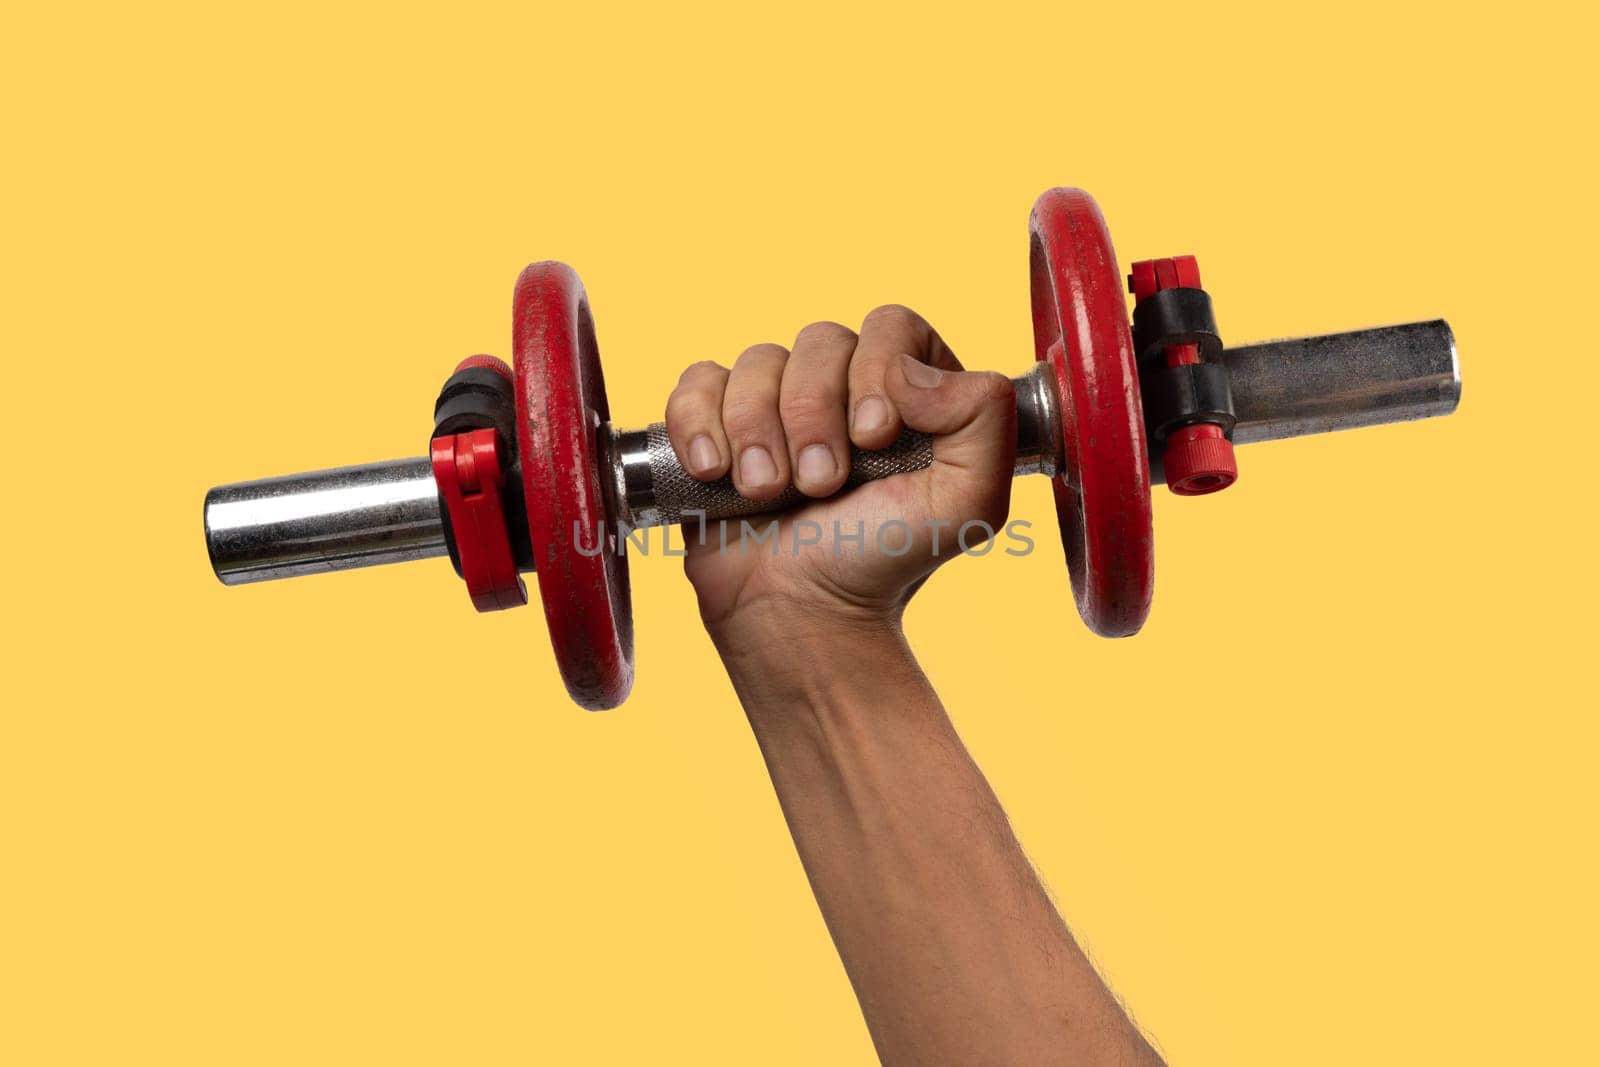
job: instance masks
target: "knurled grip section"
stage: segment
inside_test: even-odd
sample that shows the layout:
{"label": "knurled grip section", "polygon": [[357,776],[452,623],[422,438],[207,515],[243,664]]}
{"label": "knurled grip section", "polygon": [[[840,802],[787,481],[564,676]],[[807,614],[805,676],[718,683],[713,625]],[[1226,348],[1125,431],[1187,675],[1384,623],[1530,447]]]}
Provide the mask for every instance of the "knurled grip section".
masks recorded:
{"label": "knurled grip section", "polygon": [[[809,499],[791,484],[777,499],[756,502],[739,495],[728,475],[710,482],[697,480],[681,466],[672,447],[664,423],[654,423],[646,429],[648,461],[653,491],[654,514],[650,515],[650,526],[680,523],[688,513],[702,513],[707,521],[787,510]],[[851,469],[841,491],[872,481],[927,468],[933,461],[932,436],[907,429],[887,448],[874,451],[851,450]]]}

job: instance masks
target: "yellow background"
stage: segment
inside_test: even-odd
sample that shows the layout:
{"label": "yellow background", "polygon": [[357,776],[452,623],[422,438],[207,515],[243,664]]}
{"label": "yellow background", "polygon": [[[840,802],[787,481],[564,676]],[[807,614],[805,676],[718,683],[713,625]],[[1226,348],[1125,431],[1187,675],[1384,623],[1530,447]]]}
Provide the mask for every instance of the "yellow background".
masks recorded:
{"label": "yellow background", "polygon": [[1202,501],[1158,495],[1158,602],[1143,636],[1109,644],[1075,622],[1043,479],[1017,485],[1014,514],[1034,520],[1041,551],[962,562],[930,584],[909,619],[914,642],[1069,921],[1175,1064],[1593,1062],[1595,767],[1592,532],[1586,464],[1594,442],[1593,25],[1585,5],[1357,4],[1188,5],[870,6],[639,6],[34,5],[9,11],[1,37],[6,403],[4,734],[0,748],[0,1061],[9,1064],[860,1063],[871,1046],[676,560],[634,560],[639,684],[623,710],[592,717],[566,702],[535,611],[476,617],[444,561],[229,591],[208,572],[199,513],[211,484],[422,452],[435,390],[458,356],[508,349],[510,286],[526,260],[559,257],[579,269],[593,298],[614,408],[628,423],[654,419],[681,366],[894,300],[922,309],[971,364],[1021,371],[1029,359],[1025,216],[1044,187],[1081,184],[1101,200],[1123,260],[1196,251],[1233,342],[1445,315],[1458,335],[1466,394],[1455,418],[1244,450],[1237,489]]}

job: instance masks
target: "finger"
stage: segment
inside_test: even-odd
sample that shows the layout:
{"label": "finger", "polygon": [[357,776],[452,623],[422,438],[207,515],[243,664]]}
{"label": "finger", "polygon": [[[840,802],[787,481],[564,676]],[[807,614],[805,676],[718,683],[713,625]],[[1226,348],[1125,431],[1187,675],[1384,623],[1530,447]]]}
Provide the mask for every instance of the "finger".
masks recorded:
{"label": "finger", "polygon": [[856,333],[837,323],[821,322],[809,325],[798,334],[782,377],[779,407],[796,486],[808,496],[821,497],[833,494],[843,485],[849,469],[849,445],[846,422],[847,373],[857,341]]}
{"label": "finger", "polygon": [[780,494],[789,482],[789,457],[779,409],[781,378],[790,353],[776,344],[763,344],[747,349],[734,364],[724,394],[722,420],[731,450],[733,482],[739,493],[750,500],[768,500]]}
{"label": "finger", "polygon": [[683,372],[666,405],[666,426],[670,441],[680,463],[692,476],[700,480],[713,480],[728,472],[731,454],[722,422],[724,397],[730,371],[712,361],[703,361],[692,365]]}
{"label": "finger", "polygon": [[848,375],[849,435],[854,444],[863,450],[887,447],[898,436],[902,427],[901,415],[885,383],[888,378],[900,374],[895,363],[904,355],[943,370],[959,371],[962,367],[954,354],[922,316],[902,305],[886,305],[873,310],[864,319]]}
{"label": "finger", "polygon": [[1015,455],[1015,396],[1012,381],[996,372],[962,372],[941,370],[907,356],[901,356],[886,378],[887,392],[896,404],[907,427],[934,435],[934,462],[962,468],[987,478],[1010,480]]}

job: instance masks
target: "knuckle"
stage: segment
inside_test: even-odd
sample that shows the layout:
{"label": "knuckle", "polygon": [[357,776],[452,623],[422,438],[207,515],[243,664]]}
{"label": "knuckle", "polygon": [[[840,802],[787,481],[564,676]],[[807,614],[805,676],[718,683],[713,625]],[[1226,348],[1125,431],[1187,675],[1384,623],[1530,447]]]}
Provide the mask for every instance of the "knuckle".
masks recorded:
{"label": "knuckle", "polygon": [[908,328],[920,327],[923,321],[920,315],[906,306],[899,304],[885,304],[871,310],[864,319],[864,323],[870,323],[875,325]]}
{"label": "knuckle", "polygon": [[856,341],[856,333],[840,323],[829,321],[818,321],[807,325],[800,330],[796,338],[795,347],[832,347],[847,343],[852,344]]}
{"label": "knuckle", "polygon": [[748,366],[755,363],[786,360],[789,354],[788,349],[774,343],[761,343],[746,348],[737,359],[736,363]]}
{"label": "knuckle", "polygon": [[770,406],[755,398],[734,398],[726,403],[723,412],[724,427],[730,435],[741,440],[762,435],[771,421],[772,416]]}
{"label": "knuckle", "polygon": [[813,425],[826,422],[837,413],[842,419],[842,408],[838,398],[827,391],[808,390],[791,392],[780,398],[780,413],[785,423]]}
{"label": "knuckle", "polygon": [[712,397],[706,390],[681,383],[668,397],[666,404],[666,416],[669,423],[677,422],[702,416],[708,411],[712,404]]}
{"label": "knuckle", "polygon": [[726,376],[727,370],[715,361],[709,360],[701,360],[690,365],[683,371],[678,380],[679,388],[689,386],[698,381],[711,380]]}
{"label": "knuckle", "polygon": [[994,371],[979,372],[979,386],[983,397],[987,400],[997,403],[1001,401],[1010,402],[1014,400],[1015,388],[1012,380],[1002,373]]}

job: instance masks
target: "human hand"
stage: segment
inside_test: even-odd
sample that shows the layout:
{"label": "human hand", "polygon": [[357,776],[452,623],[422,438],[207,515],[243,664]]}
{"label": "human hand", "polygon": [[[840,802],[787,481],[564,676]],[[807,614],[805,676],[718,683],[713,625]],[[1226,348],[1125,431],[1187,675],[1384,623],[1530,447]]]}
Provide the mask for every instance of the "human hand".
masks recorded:
{"label": "human hand", "polygon": [[[895,626],[909,597],[939,564],[992,538],[1007,516],[1015,446],[1015,403],[1012,382],[996,372],[964,372],[952,351],[920,315],[891,304],[867,314],[859,334],[835,322],[817,322],[800,331],[791,350],[767,343],[745,350],[730,370],[708,360],[688,367],[667,403],[666,425],[674,451],[687,472],[706,482],[730,473],[740,495],[755,501],[772,500],[792,483],[815,502],[777,518],[766,516],[687,530],[686,572],[696,589],[704,622],[720,645],[744,634],[759,640],[800,627]],[[933,434],[933,463],[925,469],[871,482],[833,499],[848,475],[850,446],[874,451],[892,443],[904,427]]]}

